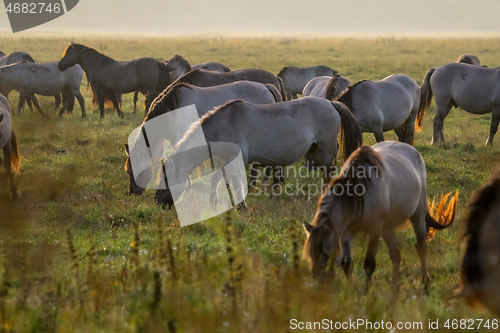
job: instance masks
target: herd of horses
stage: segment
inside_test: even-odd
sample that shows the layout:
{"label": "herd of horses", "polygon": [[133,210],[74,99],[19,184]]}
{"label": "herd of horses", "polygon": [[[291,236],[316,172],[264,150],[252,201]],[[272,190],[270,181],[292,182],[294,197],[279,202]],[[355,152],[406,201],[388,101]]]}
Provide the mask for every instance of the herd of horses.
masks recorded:
{"label": "herd of horses", "polygon": [[[46,63],[36,63],[26,52],[0,53],[0,94],[0,133],[0,140],[12,198],[20,197],[13,178],[20,168],[19,148],[12,123],[8,94],[12,89],[19,92],[18,116],[22,113],[25,104],[34,105],[43,116],[47,116],[38,103],[36,95],[53,96],[60,116],[73,110],[75,97],[80,104],[82,117],[86,116],[84,100],[79,90],[84,71],[92,94],[92,101],[99,106],[101,119],[106,105],[113,107],[122,118],[121,94],[134,93],[134,113],[139,93],[145,95],[145,116],[141,128],[143,134],[145,122],[183,107],[196,104],[199,120],[182,128],[167,124],[162,129],[174,152],[167,156],[158,177],[167,171],[185,180],[183,190],[188,190],[190,173],[208,160],[202,153],[187,167],[176,152],[196,145],[197,127],[201,126],[207,143],[226,142],[239,146],[245,164],[253,165],[248,187],[255,186],[254,165],[266,168],[266,177],[274,167],[274,186],[281,186],[284,179],[275,171],[304,159],[308,168],[320,168],[326,184],[312,224],[303,223],[307,235],[303,254],[310,262],[313,277],[324,279],[334,277],[336,267],[341,267],[348,276],[352,270],[351,256],[352,238],[359,232],[366,232],[369,237],[364,269],[369,283],[376,266],[375,260],[380,238],[387,244],[393,268],[393,282],[398,285],[401,256],[400,246],[394,228],[410,220],[416,235],[416,249],[421,262],[423,284],[427,286],[430,281],[426,263],[427,242],[437,230],[449,227],[455,219],[458,193],[445,195],[436,203],[428,202],[425,160],[413,146],[415,135],[421,128],[423,119],[434,97],[437,109],[433,122],[433,143],[444,141],[443,122],[453,106],[475,114],[493,113],[488,144],[492,144],[500,119],[500,68],[486,68],[474,55],[462,55],[456,62],[428,70],[421,87],[411,78],[402,74],[391,75],[380,81],[363,80],[353,84],[328,66],[285,67],[276,75],[261,69],[251,68],[232,71],[225,65],[213,62],[191,65],[184,57],[177,55],[165,62],[152,58],[142,58],[129,61],[117,61],[87,46],[71,43],[64,51],[62,60]],[[469,205],[467,224],[468,244],[462,267],[462,285],[459,294],[471,301],[478,301],[500,315],[500,261],[500,171],[476,193]],[[134,143],[126,146],[127,157],[125,167],[130,179],[130,194],[141,195],[154,174],[150,167],[136,176],[132,170],[130,157],[144,136],[139,136]],[[156,190],[155,202],[170,208],[178,198],[173,196],[167,183],[165,188]],[[363,145],[362,132],[373,133],[377,142],[373,147]],[[333,174],[336,158],[340,150],[345,161],[338,176]],[[363,194],[354,194],[336,189],[349,185],[363,187]],[[397,135],[400,142],[384,141],[384,133],[392,129]],[[153,151],[163,149],[164,142],[149,142]],[[212,180],[212,190],[216,192],[220,179]]]}

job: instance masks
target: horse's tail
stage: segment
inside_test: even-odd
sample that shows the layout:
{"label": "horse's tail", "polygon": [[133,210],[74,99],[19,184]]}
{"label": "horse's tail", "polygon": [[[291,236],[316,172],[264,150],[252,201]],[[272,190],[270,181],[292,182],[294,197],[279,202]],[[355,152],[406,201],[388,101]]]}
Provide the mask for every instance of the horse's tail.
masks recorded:
{"label": "horse's tail", "polygon": [[338,91],[340,80],[340,74],[336,74],[327,82],[326,87],[327,87],[326,92],[325,98],[328,100],[333,100],[337,97],[339,92]]}
{"label": "horse's tail", "polygon": [[[170,84],[170,71],[166,64],[158,60],[159,72],[159,77],[158,81],[157,86],[158,93],[160,93],[166,89]],[[155,95],[153,98],[156,97]]]}
{"label": "horse's tail", "polygon": [[[115,93],[105,92],[103,98],[104,96],[104,104],[106,108],[114,109],[112,108],[114,108],[113,101],[112,103],[113,98],[111,94]],[[99,101],[98,96],[94,88],[91,85],[92,95],[92,105],[94,106],[99,105]],[[119,106],[121,107],[122,95],[120,94],[116,94],[116,97],[118,101]]]}
{"label": "horse's tail", "polygon": [[11,164],[11,165],[16,175],[17,173],[18,175],[21,164],[17,139],[15,133],[15,132],[12,128],[11,133],[11,140],[10,138],[12,150],[11,148],[10,158]]}
{"label": "horse's tail", "polygon": [[270,84],[266,84],[267,89],[271,92],[274,97],[276,103],[281,102],[283,101],[282,97],[279,91],[278,90],[274,85]]}
{"label": "horse's tail", "polygon": [[23,53],[23,60],[25,60],[29,62],[33,62],[33,63],[35,62],[33,58],[27,53]]}
{"label": "horse's tail", "polygon": [[287,99],[287,94],[285,88],[284,82],[282,78],[280,76],[276,76],[277,80],[278,78],[280,92],[282,96],[282,101],[286,101]]}
{"label": "horse's tail", "polygon": [[423,118],[428,111],[430,107],[433,95],[432,90],[430,84],[430,79],[432,75],[436,69],[433,68],[428,71],[422,84],[420,88],[421,93],[420,104],[417,116],[415,123],[415,129],[417,133],[421,131]]}
{"label": "horse's tail", "polygon": [[340,145],[343,155],[344,161],[357,149],[363,145],[363,138],[361,129],[356,119],[347,107],[343,103],[335,101],[330,101],[339,114],[341,121],[341,136]]}
{"label": "horse's tail", "polygon": [[432,239],[437,230],[448,228],[454,221],[456,213],[456,208],[458,200],[458,196],[459,192],[457,190],[450,200],[446,208],[446,203],[452,192],[451,192],[446,195],[442,195],[440,199],[436,205],[435,199],[431,204],[430,199],[428,201],[428,211],[426,215],[427,237],[428,240]]}

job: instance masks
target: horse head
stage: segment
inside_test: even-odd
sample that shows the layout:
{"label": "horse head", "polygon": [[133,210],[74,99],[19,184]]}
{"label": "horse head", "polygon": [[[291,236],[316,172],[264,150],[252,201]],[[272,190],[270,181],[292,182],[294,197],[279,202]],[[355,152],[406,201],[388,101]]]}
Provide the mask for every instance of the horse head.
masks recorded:
{"label": "horse head", "polygon": [[172,70],[176,70],[179,77],[190,71],[191,71],[191,66],[189,63],[183,56],[179,55],[175,55],[174,57],[169,60],[166,64],[167,68],[172,71]]}
{"label": "horse head", "polygon": [[58,69],[61,71],[67,70],[66,69],[75,65],[79,62],[79,52],[77,48],[77,44],[75,44],[71,43],[65,50],[63,54],[63,58],[59,61],[58,65]]}

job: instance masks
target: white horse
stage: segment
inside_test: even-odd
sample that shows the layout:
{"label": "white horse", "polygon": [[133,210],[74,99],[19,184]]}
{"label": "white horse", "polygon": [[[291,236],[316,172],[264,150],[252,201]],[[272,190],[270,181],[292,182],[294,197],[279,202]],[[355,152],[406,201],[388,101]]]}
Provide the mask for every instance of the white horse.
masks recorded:
{"label": "white horse", "polygon": [[[80,92],[80,86],[83,76],[83,69],[78,65],[71,67],[64,71],[58,70],[58,62],[40,63],[35,63],[23,61],[22,62],[6,66],[0,67],[0,84],[6,84],[11,86],[18,90],[20,94],[18,109],[18,116],[24,107],[25,100],[34,94],[47,96],[51,96],[62,93],[66,94],[70,93],[77,98],[81,108],[82,113],[82,117],[86,117],[84,100]],[[31,99],[38,110],[42,115],[47,116],[40,106],[36,99]],[[69,99],[63,106],[59,112],[60,117],[69,105]]]}
{"label": "white horse", "polygon": [[[259,105],[242,101],[233,101],[210,112],[201,118],[201,128],[208,144],[220,142],[235,144],[239,147],[245,164],[257,163],[263,167],[269,166],[280,167],[291,165],[305,156],[308,161],[313,161],[316,166],[323,168],[325,181],[330,179],[334,159],[338,151],[337,136],[341,128],[341,148],[344,156],[348,156],[362,144],[362,134],[355,119],[347,108],[341,103],[328,101],[324,99],[313,97],[306,97],[301,99],[273,104]],[[196,147],[197,134],[200,123],[195,123],[177,145],[173,154],[164,165],[167,174],[177,175],[177,180],[182,181],[182,193],[186,187],[185,181],[191,172],[206,161],[205,154],[194,154],[187,165],[181,155],[175,151],[187,152],[189,147]],[[154,198],[159,204],[171,206],[177,198],[174,199],[166,181],[167,189],[158,189]],[[212,179],[212,191],[216,192],[218,180]],[[242,191],[245,184],[238,184]],[[214,194],[211,199],[217,199]]]}
{"label": "white horse", "polygon": [[327,66],[313,66],[309,67],[285,67],[276,75],[283,80],[288,100],[297,99],[297,95],[302,93],[307,83],[312,79],[319,76],[330,76],[332,77],[338,73],[338,72]]}
{"label": "white horse", "polygon": [[[277,102],[281,102],[281,93],[272,85],[249,81],[237,81],[237,82],[210,87],[198,87],[183,83],[178,83],[171,86],[156,98],[152,105],[143,123],[163,114],[195,103],[199,118],[203,117],[207,112],[230,101],[240,99],[257,104],[269,104]],[[165,137],[172,146],[175,146],[184,136],[189,127],[180,127],[179,124],[171,124],[171,126],[164,129]],[[137,185],[131,167],[130,156],[134,149],[135,143],[131,148],[126,145],[127,158],[125,168],[130,177],[130,194],[141,194],[145,190]],[[151,169],[146,169],[144,172],[136,176],[146,180],[146,184],[151,178]],[[163,142],[150,142],[152,151],[156,152],[162,148]]]}
{"label": "white horse", "polygon": [[409,220],[415,232],[417,242],[416,247],[421,263],[423,283],[427,286],[429,279],[426,262],[427,247],[426,238],[434,234],[434,229],[444,229],[451,225],[455,216],[458,192],[451,199],[446,210],[444,209],[448,196],[443,197],[438,206],[441,210],[433,216],[434,206],[428,207],[426,171],[424,160],[416,149],[409,145],[397,142],[382,142],[371,147],[365,146],[354,152],[344,164],[341,173],[330,184],[329,190],[320,198],[313,224],[304,223],[307,236],[303,253],[305,258],[309,259],[314,277],[334,277],[333,267],[328,267],[327,262],[331,258],[332,262],[342,266],[348,276],[352,270],[351,253],[352,237],[359,232],[366,232],[369,236],[364,268],[369,283],[376,266],[376,255],[380,238],[387,244],[393,267],[393,282],[398,285],[401,257],[400,246],[396,236],[395,228]]}
{"label": "white horse", "polygon": [[371,81],[367,80],[358,82],[348,87],[336,100],[345,103],[354,114],[364,132],[369,132],[374,134],[377,142],[385,141],[383,133],[390,130],[394,130],[401,142],[405,142],[413,145],[415,128],[415,121],[419,109],[420,101],[420,90],[418,84],[411,78],[405,75],[399,74],[395,74],[387,77],[379,81]]}
{"label": "white horse", "polygon": [[10,187],[11,197],[14,199],[18,198],[20,195],[14,182],[14,177],[18,172],[21,164],[20,159],[18,145],[15,133],[12,127],[11,114],[10,106],[6,98],[0,94],[0,147],[3,151],[4,160],[0,159],[0,167],[3,163],[6,171]]}
{"label": "white horse", "polygon": [[[325,98],[333,100],[350,86],[351,82],[344,77],[337,74],[333,77],[327,76],[319,76],[310,80],[305,87],[302,93],[302,97],[311,96]],[[328,91],[330,91],[329,98],[326,97]]]}

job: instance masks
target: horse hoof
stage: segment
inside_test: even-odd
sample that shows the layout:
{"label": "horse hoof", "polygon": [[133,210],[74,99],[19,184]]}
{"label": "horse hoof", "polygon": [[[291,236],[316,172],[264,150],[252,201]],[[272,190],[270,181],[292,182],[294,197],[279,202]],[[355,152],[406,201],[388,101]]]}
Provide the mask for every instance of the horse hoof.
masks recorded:
{"label": "horse hoof", "polygon": [[11,197],[12,200],[16,200],[20,198],[21,196],[21,192],[19,189],[17,192],[12,194]]}

